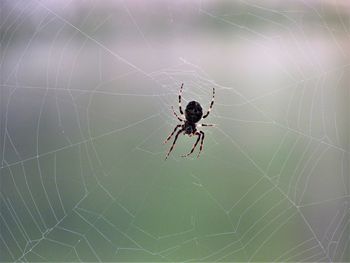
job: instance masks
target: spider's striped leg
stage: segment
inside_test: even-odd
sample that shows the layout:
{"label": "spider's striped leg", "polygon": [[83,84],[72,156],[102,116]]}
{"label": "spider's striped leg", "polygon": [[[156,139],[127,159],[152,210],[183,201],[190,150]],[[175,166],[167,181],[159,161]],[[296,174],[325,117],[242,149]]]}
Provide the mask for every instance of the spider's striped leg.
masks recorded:
{"label": "spider's striped leg", "polygon": [[171,107],[173,111],[173,113],[178,120],[181,121],[185,121],[180,117],[178,116],[173,107]]}
{"label": "spider's striped leg", "polygon": [[207,124],[201,123],[203,124],[198,124],[197,127],[214,127],[217,125],[215,124]]}
{"label": "spider's striped leg", "polygon": [[200,134],[197,130],[194,134],[195,135],[199,136],[198,137],[190,152],[188,154],[182,155],[182,157],[186,157],[193,153],[193,152],[195,149],[201,137],[201,132]]}
{"label": "spider's striped leg", "polygon": [[183,127],[182,129],[179,130],[176,135],[172,145],[165,158],[165,160],[166,160],[173,149],[176,142],[180,133],[184,131]]}
{"label": "spider's striped leg", "polygon": [[183,85],[183,82],[180,88],[180,91],[178,96],[179,104],[179,111],[182,116],[184,114],[182,109],[181,102],[182,97],[183,87],[184,83]]}
{"label": "spider's striped leg", "polygon": [[178,128],[182,126],[181,124],[180,124],[176,126],[173,131],[167,138],[164,142],[164,144],[168,142],[174,134]]}
{"label": "spider's striped leg", "polygon": [[213,88],[213,93],[212,100],[210,104],[210,106],[206,114],[202,117],[203,119],[207,117],[209,114],[213,106],[215,97],[215,88]]}
{"label": "spider's striped leg", "polygon": [[205,135],[203,131],[200,131],[200,132],[202,136],[201,137],[201,141],[199,153],[198,152],[197,158],[198,158],[203,148],[203,144]]}

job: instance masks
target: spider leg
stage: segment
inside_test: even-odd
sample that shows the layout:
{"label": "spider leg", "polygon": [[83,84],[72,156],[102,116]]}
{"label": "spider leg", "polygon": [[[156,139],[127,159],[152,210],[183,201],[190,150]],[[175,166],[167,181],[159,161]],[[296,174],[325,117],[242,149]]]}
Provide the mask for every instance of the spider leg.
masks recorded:
{"label": "spider leg", "polygon": [[202,136],[201,137],[201,141],[199,153],[198,152],[197,158],[198,158],[203,148],[203,144],[205,135],[203,131],[200,131],[200,132]]}
{"label": "spider leg", "polygon": [[196,147],[201,137],[201,132],[200,134],[197,130],[194,134],[198,136],[198,137],[190,152],[188,154],[182,155],[182,157],[186,157],[192,154]]}
{"label": "spider leg", "polygon": [[208,110],[206,114],[202,117],[203,119],[206,118],[209,114],[213,106],[215,97],[215,88],[213,88],[213,94],[209,109]]}
{"label": "spider leg", "polygon": [[178,116],[173,107],[172,105],[171,109],[172,107],[173,113],[178,120],[181,121],[185,121],[180,117]]}
{"label": "spider leg", "polygon": [[183,85],[183,82],[180,88],[180,91],[178,96],[179,104],[179,111],[182,116],[184,114],[182,109],[181,102],[182,97],[183,87],[184,83]]}
{"label": "spider leg", "polygon": [[214,127],[217,125],[215,124],[207,124],[201,123],[203,124],[198,124],[197,127]]}
{"label": "spider leg", "polygon": [[165,158],[165,160],[166,160],[173,149],[176,142],[180,133],[184,131],[184,129],[180,129],[175,136],[175,138],[172,145]]}
{"label": "spider leg", "polygon": [[174,134],[178,128],[182,126],[181,124],[180,124],[176,126],[173,131],[167,138],[163,143],[164,143],[164,144],[168,142]]}

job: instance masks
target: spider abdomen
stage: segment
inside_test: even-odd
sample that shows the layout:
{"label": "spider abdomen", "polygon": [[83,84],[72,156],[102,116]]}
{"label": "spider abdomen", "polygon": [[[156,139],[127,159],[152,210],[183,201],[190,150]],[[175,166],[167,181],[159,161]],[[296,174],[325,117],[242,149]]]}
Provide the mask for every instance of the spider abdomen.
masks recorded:
{"label": "spider abdomen", "polygon": [[203,111],[201,106],[198,102],[194,101],[192,101],[188,103],[185,110],[185,116],[187,121],[190,122],[195,123],[199,121],[202,117],[203,115]]}

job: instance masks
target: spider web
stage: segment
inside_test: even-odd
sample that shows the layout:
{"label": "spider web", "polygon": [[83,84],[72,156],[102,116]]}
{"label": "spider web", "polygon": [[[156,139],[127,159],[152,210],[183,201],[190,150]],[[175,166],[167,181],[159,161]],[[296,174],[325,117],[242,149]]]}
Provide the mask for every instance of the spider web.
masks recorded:
{"label": "spider web", "polygon": [[[6,1],[1,2],[0,141],[0,185],[0,261],[9,261],[289,261],[349,261],[349,65],[349,4],[345,1],[146,1],[34,1]],[[181,135],[174,151],[165,163],[164,156],[170,146],[160,144],[177,124],[170,108],[177,105],[177,96],[181,83],[185,83],[183,101],[198,100],[206,110],[210,103],[212,87],[216,87],[216,101],[207,122],[218,124],[215,128],[203,128],[206,134],[203,153],[199,159],[178,157],[188,152],[195,140]]]}

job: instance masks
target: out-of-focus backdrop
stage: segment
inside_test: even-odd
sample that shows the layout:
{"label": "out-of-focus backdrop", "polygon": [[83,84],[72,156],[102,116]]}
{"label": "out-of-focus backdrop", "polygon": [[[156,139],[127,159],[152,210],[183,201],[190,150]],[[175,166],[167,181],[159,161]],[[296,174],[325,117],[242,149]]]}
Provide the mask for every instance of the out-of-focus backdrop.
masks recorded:
{"label": "out-of-focus backdrop", "polygon": [[[304,261],[349,261],[349,149],[350,1],[253,1],[185,1],[5,0],[0,3],[1,74],[0,79],[0,203],[0,261]],[[190,150],[195,139],[182,135],[168,161],[163,161],[170,144],[161,144],[178,123],[171,111],[171,106],[176,108],[180,84],[184,82],[183,107],[190,100],[198,100],[205,109],[209,106],[213,86],[217,94],[213,110],[205,122],[218,124],[215,128],[203,128],[206,134],[202,156],[184,159],[179,157]]]}

